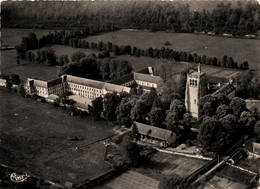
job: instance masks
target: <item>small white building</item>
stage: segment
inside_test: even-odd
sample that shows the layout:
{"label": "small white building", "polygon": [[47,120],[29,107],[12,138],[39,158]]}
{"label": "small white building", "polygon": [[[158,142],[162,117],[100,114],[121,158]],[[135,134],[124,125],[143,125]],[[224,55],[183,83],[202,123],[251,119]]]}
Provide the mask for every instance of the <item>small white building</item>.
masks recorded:
{"label": "small white building", "polygon": [[6,87],[7,83],[5,79],[0,78],[0,87]]}

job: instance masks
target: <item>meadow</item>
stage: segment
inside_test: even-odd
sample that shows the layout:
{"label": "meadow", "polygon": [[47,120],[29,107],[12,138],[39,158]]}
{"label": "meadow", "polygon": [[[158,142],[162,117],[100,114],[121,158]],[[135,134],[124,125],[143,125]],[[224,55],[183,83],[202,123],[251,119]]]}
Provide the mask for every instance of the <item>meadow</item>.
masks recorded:
{"label": "meadow", "polygon": [[[162,32],[128,31],[116,31],[88,37],[84,39],[89,42],[97,42],[101,41],[105,42],[110,41],[114,44],[119,45],[128,45],[142,49],[146,49],[150,47],[155,48],[159,48],[164,47],[173,49],[177,51],[183,51],[192,53],[196,53],[200,55],[204,55],[212,57],[216,56],[217,58],[221,58],[225,55],[233,57],[234,61],[240,63],[243,61],[248,61],[251,69],[260,70],[259,59],[260,61],[260,41],[257,39],[243,39],[222,37],[216,36],[204,35],[185,33],[172,33]],[[172,44],[166,46],[163,44],[168,41]]]}
{"label": "meadow", "polygon": [[49,104],[42,103],[26,98],[22,98],[16,95],[0,89],[1,107],[0,112],[1,132],[0,137],[1,141],[0,146],[0,163],[8,166],[19,172],[25,172],[38,178],[51,180],[62,185],[67,181],[74,183],[81,183],[87,180],[90,180],[96,176],[112,169],[111,165],[103,161],[105,147],[102,142],[96,142],[114,134],[112,127],[107,125],[105,122],[92,120],[91,117],[82,118],[78,117],[71,117],[60,109]]}

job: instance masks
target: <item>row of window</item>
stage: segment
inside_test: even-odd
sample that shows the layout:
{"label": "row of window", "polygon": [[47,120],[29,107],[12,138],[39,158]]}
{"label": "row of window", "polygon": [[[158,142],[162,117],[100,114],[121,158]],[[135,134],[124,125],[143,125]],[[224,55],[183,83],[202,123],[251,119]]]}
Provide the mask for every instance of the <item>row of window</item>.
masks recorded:
{"label": "row of window", "polygon": [[97,92],[101,93],[101,90],[99,89],[97,89],[85,86],[82,86],[74,84],[69,84],[69,87],[73,90],[77,91],[81,91],[85,90]]}
{"label": "row of window", "polygon": [[198,85],[198,81],[193,79],[190,79],[190,86],[197,86]]}
{"label": "row of window", "polygon": [[137,83],[141,85],[148,86],[156,88],[156,84],[150,83],[149,82],[137,81]]}

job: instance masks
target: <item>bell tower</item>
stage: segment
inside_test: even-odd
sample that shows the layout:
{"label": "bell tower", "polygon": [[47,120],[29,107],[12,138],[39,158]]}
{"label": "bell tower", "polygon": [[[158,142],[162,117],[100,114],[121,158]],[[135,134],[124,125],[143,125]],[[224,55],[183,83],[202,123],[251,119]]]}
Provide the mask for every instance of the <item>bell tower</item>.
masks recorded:
{"label": "bell tower", "polygon": [[190,73],[187,74],[186,88],[185,95],[185,103],[186,111],[190,113],[192,117],[197,118],[199,118],[199,102],[200,98],[204,96],[206,93],[206,78],[205,73],[202,73],[200,63],[198,66],[198,71],[197,71]]}

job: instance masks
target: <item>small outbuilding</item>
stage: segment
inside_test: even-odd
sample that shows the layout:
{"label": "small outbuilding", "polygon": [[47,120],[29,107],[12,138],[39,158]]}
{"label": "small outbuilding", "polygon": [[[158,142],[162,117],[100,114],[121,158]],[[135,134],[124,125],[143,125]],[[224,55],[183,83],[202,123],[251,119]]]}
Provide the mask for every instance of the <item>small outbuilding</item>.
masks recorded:
{"label": "small outbuilding", "polygon": [[176,140],[176,134],[173,132],[169,130],[145,124],[137,122],[134,122],[132,126],[133,128],[134,124],[137,128],[141,136],[141,141],[148,142],[146,143],[151,143],[162,146],[168,146],[173,144]]}

